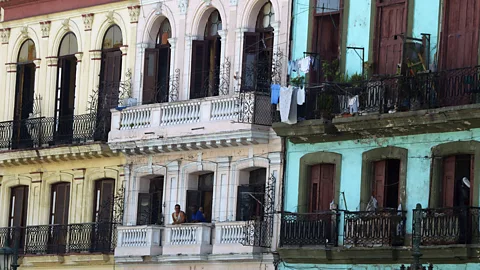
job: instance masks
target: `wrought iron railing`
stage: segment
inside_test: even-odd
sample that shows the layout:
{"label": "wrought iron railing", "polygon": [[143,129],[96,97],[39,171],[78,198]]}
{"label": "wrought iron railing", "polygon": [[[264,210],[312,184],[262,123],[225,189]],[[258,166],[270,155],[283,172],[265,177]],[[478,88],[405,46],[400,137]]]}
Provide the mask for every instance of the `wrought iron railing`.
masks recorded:
{"label": "wrought iron railing", "polygon": [[19,254],[33,255],[56,254],[89,253],[113,253],[116,246],[117,236],[117,223],[82,223],[80,224],[58,225],[47,225],[9,228],[0,228],[0,245],[14,247],[16,241],[18,241]]}
{"label": "wrought iron railing", "polygon": [[282,213],[281,221],[280,242],[280,246],[308,246],[331,245],[336,246],[338,241],[338,232],[337,228],[339,221],[340,213],[332,212],[326,212],[322,213]]}
{"label": "wrought iron railing", "polygon": [[239,95],[239,109],[238,122],[242,123],[246,123],[260,125],[264,125],[268,126],[272,124],[272,119],[276,119],[278,113],[275,106],[271,104],[271,99],[270,94],[259,92],[248,92],[242,93],[242,91]]}
{"label": "wrought iron railing", "polygon": [[142,104],[153,104],[158,103],[173,102],[178,100],[180,72],[180,69],[175,69],[173,74],[163,81],[159,82],[153,87],[148,87],[144,86],[143,91]]}
{"label": "wrought iron railing", "polygon": [[[420,228],[421,245],[442,245],[465,244],[480,244],[480,207],[460,207],[458,208],[437,208],[417,209],[413,210],[414,220],[413,230],[415,235],[415,228]],[[420,219],[420,224],[415,225],[415,218]]]}
{"label": "wrought iron railing", "polygon": [[107,134],[98,132],[105,125],[110,125],[110,123],[102,122],[97,121],[96,114],[83,114],[85,115],[63,116],[57,119],[50,117],[31,118],[15,121],[0,122],[0,149],[4,149],[8,150],[15,149],[26,149],[44,147],[66,144],[79,144],[94,141],[107,141]]}
{"label": "wrought iron railing", "polygon": [[264,220],[250,220],[246,222],[243,228],[243,234],[244,238],[242,244],[246,246],[266,247],[267,248],[271,247],[272,240],[273,226],[273,219],[268,218]]}
{"label": "wrought iron railing", "polygon": [[363,246],[400,246],[404,244],[406,229],[406,211],[399,211],[395,209],[393,210],[365,211],[358,211],[354,212],[346,211],[344,213],[344,245]]}
{"label": "wrought iron railing", "polygon": [[317,86],[306,87],[306,101],[299,112],[299,117],[309,119],[331,118],[335,115],[349,113],[349,100],[358,95],[358,111],[364,113],[386,113],[394,111],[404,111],[435,108],[480,103],[480,66],[475,67],[416,74],[415,76],[405,76],[375,77],[367,81],[348,83],[326,82]]}

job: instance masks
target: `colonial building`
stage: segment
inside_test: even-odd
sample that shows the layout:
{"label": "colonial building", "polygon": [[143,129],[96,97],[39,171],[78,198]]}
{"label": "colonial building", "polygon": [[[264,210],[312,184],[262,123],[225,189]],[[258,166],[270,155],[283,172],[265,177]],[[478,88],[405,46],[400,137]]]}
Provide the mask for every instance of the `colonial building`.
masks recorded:
{"label": "colonial building", "polygon": [[[309,56],[320,63],[305,73],[292,73],[293,81],[306,87],[306,104],[298,108],[298,119],[307,119],[294,125],[273,123],[277,135],[287,138],[284,205],[279,239],[280,269],[397,269],[418,259],[424,264],[433,263],[436,269],[477,269],[479,236],[480,130],[478,96],[480,92],[479,49],[480,1],[414,1],[392,0],[327,1],[317,0],[307,16],[294,16],[292,31],[292,61]],[[300,13],[312,1],[295,1],[294,14]],[[305,25],[309,25],[309,35],[304,35]]]}
{"label": "colonial building", "polygon": [[2,0],[1,4],[0,41],[0,86],[2,93],[0,117],[0,246],[14,247],[20,256],[19,263],[22,269],[72,269],[85,266],[96,269],[111,269],[114,263],[113,254],[116,243],[116,227],[122,220],[124,173],[125,160],[121,154],[110,149],[106,143],[111,121],[110,109],[119,105],[131,90],[131,80],[134,66],[139,8],[136,1],[102,0],[69,1],[51,0]]}
{"label": "colonial building", "polygon": [[[245,1],[153,1],[142,1],[137,34],[137,56],[133,78],[133,89],[128,106],[112,110],[112,124],[108,142],[111,149],[124,153],[127,157],[125,215],[124,226],[118,227],[118,244],[114,254],[117,265],[127,269],[259,269],[274,269],[275,258],[272,252],[276,250],[278,219],[275,211],[280,209],[282,166],[282,144],[271,128],[273,110],[270,104],[270,85],[274,82],[280,83],[286,80],[286,60],[289,37],[290,6],[287,1],[267,0]],[[206,222],[177,225],[172,225],[172,214],[177,203],[187,215],[187,221],[191,220],[190,206],[202,207]]]}

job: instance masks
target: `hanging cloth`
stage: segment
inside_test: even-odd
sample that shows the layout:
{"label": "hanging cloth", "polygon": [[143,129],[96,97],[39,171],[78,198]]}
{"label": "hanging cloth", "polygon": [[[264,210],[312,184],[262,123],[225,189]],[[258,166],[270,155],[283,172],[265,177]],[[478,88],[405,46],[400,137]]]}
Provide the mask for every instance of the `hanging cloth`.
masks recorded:
{"label": "hanging cloth", "polygon": [[289,124],[293,124],[297,123],[297,100],[296,102],[297,95],[296,91],[297,89],[291,86],[287,87],[281,87],[280,92],[280,110],[281,122]]}
{"label": "hanging cloth", "polygon": [[305,102],[305,90],[303,86],[297,90],[297,105],[303,105]]}
{"label": "hanging cloth", "polygon": [[358,111],[359,104],[358,95],[355,96],[349,99],[348,106],[349,104],[350,114],[352,114],[357,113]]}
{"label": "hanging cloth", "polygon": [[280,92],[280,85],[276,84],[272,84],[271,87],[271,104],[278,104]]}

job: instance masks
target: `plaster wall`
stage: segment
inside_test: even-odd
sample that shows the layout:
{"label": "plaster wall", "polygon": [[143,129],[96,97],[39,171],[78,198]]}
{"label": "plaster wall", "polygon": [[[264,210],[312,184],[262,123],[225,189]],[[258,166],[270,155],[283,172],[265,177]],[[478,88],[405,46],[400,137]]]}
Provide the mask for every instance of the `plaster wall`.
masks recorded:
{"label": "plaster wall", "polygon": [[[304,154],[320,151],[325,151],[337,153],[342,155],[341,177],[340,192],[343,192],[345,196],[340,195],[339,204],[340,209],[353,211],[360,210],[360,201],[362,158],[362,153],[369,150],[381,147],[392,146],[406,148],[408,152],[405,210],[408,210],[407,219],[407,233],[411,233],[412,208],[413,210],[418,202],[424,207],[428,207],[430,180],[431,152],[432,147],[444,143],[456,141],[480,140],[480,129],[475,129],[468,131],[418,135],[410,136],[404,136],[392,138],[376,138],[360,140],[312,144],[296,144],[288,143],[286,156],[287,162],[285,189],[285,210],[295,212],[298,208],[298,197],[299,181],[306,181],[299,178],[299,160]],[[340,228],[344,225],[340,224]]]}

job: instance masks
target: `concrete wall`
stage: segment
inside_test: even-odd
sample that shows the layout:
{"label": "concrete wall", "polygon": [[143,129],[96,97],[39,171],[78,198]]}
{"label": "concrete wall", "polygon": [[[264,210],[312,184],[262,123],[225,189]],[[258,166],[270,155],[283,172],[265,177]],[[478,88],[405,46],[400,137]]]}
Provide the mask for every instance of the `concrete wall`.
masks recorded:
{"label": "concrete wall", "polygon": [[345,201],[341,195],[339,205],[340,209],[346,209],[346,205],[350,211],[359,210],[360,204],[361,175],[362,163],[362,153],[369,150],[380,147],[395,146],[408,149],[407,177],[405,210],[409,211],[407,217],[407,233],[411,232],[412,211],[417,203],[421,203],[424,208],[428,205],[430,180],[431,150],[432,147],[440,144],[455,141],[480,140],[480,128],[468,131],[433,134],[428,134],[390,138],[381,138],[339,142],[311,144],[301,144],[295,145],[290,142],[287,146],[287,162],[285,192],[285,202],[284,206],[286,211],[297,211],[299,180],[299,160],[304,154],[320,151],[325,151],[337,153],[342,155],[341,179],[340,192],[344,192],[345,196]]}
{"label": "concrete wall", "polygon": [[[303,53],[307,51],[308,45],[308,32],[309,22],[310,4],[310,0],[295,0],[293,4],[292,19],[292,30],[291,53],[291,59],[294,60],[302,58],[304,55]],[[294,77],[298,75],[296,73],[292,75]]]}

